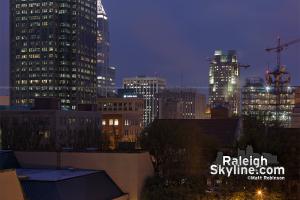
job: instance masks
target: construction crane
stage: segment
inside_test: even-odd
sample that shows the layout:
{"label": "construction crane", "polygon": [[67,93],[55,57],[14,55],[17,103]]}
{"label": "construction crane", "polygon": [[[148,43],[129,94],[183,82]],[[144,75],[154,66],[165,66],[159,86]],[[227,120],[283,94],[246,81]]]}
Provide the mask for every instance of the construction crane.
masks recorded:
{"label": "construction crane", "polygon": [[264,49],[268,52],[276,52],[277,54],[277,67],[279,68],[281,65],[281,52],[287,49],[290,45],[295,44],[299,42],[300,42],[300,38],[289,42],[287,43],[281,44],[281,39],[279,36],[277,40],[278,42],[278,43],[276,47],[270,48],[268,48]]}
{"label": "construction crane", "polygon": [[246,64],[247,65],[244,64],[241,64],[237,65],[241,68],[249,69],[248,68],[252,65]]}
{"label": "construction crane", "polygon": [[281,55],[282,51],[286,50],[290,45],[295,44],[300,42],[300,38],[289,42],[287,43],[282,44],[281,41],[280,37],[278,37],[278,43],[276,47],[275,47],[264,49],[268,52],[273,52],[277,53],[277,66],[275,70],[271,71],[268,69],[266,73],[266,83],[270,86],[274,88],[273,92],[276,96],[276,109],[275,113],[276,123],[278,126],[279,118],[279,110],[281,102],[281,97],[282,93],[287,95],[289,91],[284,87],[290,86],[289,85],[291,81],[291,77],[290,74],[285,67],[281,65]]}

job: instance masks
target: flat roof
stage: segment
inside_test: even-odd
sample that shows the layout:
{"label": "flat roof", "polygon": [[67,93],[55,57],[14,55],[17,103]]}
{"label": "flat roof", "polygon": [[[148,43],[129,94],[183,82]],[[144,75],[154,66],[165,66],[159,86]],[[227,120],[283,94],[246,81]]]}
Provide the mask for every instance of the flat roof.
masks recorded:
{"label": "flat roof", "polygon": [[100,172],[102,171],[89,170],[69,169],[55,170],[57,169],[27,169],[21,168],[23,169],[16,169],[17,175],[20,176],[26,177],[26,181],[54,181],[54,182],[84,176],[89,175]]}
{"label": "flat roof", "polygon": [[12,150],[0,150],[0,153],[7,153],[14,152]]}

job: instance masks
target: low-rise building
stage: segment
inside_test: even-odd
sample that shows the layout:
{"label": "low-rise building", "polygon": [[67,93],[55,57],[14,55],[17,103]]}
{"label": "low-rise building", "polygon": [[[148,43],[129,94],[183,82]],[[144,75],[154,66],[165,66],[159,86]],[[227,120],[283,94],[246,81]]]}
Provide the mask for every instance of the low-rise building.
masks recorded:
{"label": "low-rise building", "polygon": [[107,145],[108,149],[116,149],[119,142],[130,142],[135,143],[138,141],[139,135],[143,129],[144,100],[139,98],[130,98],[115,97],[111,98],[98,98],[97,102],[98,108],[99,113],[101,113],[102,123],[102,131],[106,141],[108,141]]}
{"label": "low-rise building", "polygon": [[58,168],[67,169],[65,168],[75,169],[102,170],[106,172],[119,187],[123,192],[129,195],[129,200],[141,200],[141,194],[146,180],[154,175],[154,169],[151,161],[151,157],[148,152],[124,153],[107,153],[95,152],[91,153],[67,152],[63,152],[59,153],[55,152],[14,152],[19,163],[22,168],[49,168],[53,169]]}
{"label": "low-rise building", "polygon": [[0,111],[0,132],[2,148],[6,149],[21,150],[35,150],[51,151],[62,150],[66,148],[76,150],[81,150],[92,147],[97,148],[101,148],[101,117],[98,112],[86,111],[68,111],[60,110],[60,107],[55,100],[48,100],[45,99],[36,101],[36,107],[24,109],[26,108],[18,109],[17,107],[13,109],[8,109]]}
{"label": "low-rise building", "polygon": [[[44,167],[39,157],[35,157],[36,153],[31,153],[31,159],[37,159],[39,164],[29,166],[23,163],[24,159],[21,159],[21,166],[15,156],[15,153],[11,151],[0,151],[0,200],[20,200],[24,199],[37,200],[52,200],[56,199],[63,200],[108,200],[106,199],[115,200],[129,200],[129,196],[128,193],[124,193],[108,174],[103,170],[82,169],[56,166],[56,167],[49,165]],[[49,154],[43,153],[46,159]],[[30,160],[26,160],[27,163],[30,163]],[[51,160],[51,156],[47,159]],[[57,153],[55,154],[59,155],[61,154]]]}

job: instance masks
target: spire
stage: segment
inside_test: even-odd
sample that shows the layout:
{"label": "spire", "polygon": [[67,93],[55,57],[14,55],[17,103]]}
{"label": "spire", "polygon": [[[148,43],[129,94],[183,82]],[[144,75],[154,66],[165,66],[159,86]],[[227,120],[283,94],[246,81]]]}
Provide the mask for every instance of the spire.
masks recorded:
{"label": "spire", "polygon": [[106,16],[106,13],[103,6],[102,1],[103,0],[97,0],[97,14],[98,18],[100,16]]}

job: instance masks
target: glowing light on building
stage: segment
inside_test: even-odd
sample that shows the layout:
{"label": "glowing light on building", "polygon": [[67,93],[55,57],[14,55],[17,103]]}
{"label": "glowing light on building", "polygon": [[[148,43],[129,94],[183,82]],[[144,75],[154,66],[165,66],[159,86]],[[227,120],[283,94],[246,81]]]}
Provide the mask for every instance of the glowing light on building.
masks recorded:
{"label": "glowing light on building", "polygon": [[209,103],[212,108],[218,106],[220,106],[228,108],[231,114],[238,115],[240,111],[240,101],[239,78],[240,80],[239,74],[238,59],[235,51],[228,51],[226,54],[220,50],[216,50],[214,54],[214,58],[211,60],[209,74]]}

